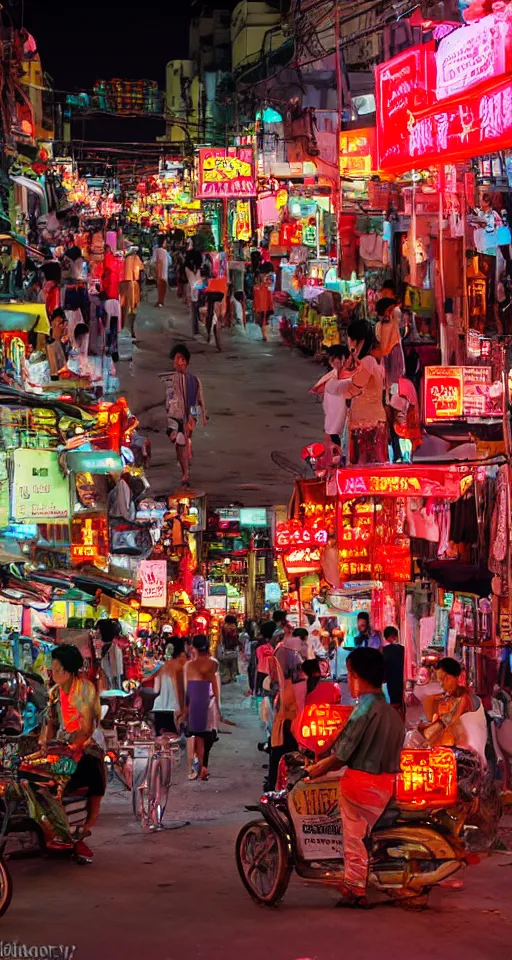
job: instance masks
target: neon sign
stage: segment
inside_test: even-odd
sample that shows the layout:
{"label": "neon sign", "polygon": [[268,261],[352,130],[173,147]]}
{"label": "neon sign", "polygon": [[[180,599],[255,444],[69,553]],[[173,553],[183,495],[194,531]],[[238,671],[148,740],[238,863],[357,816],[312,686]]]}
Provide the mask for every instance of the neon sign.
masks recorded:
{"label": "neon sign", "polygon": [[292,548],[305,548],[313,546],[326,546],[328,539],[328,532],[323,521],[317,521],[306,527],[296,520],[290,520],[278,524],[276,528],[275,543],[276,552],[285,552]]}
{"label": "neon sign", "polygon": [[425,371],[425,422],[430,423],[467,418],[502,416],[502,396],[498,389],[495,396],[492,395],[492,369],[488,367],[427,367]]}
{"label": "neon sign", "polygon": [[87,517],[73,518],[71,526],[71,559],[73,564],[78,565],[86,563],[93,564],[98,561],[103,560],[108,556],[108,532],[107,521],[104,516]]}
{"label": "neon sign", "polygon": [[296,548],[284,553],[282,558],[288,576],[299,576],[307,573],[320,571],[321,567],[321,547],[309,547]]}
{"label": "neon sign", "polygon": [[507,57],[510,45],[510,23],[504,20],[498,20],[492,13],[476,22],[455,30],[440,41],[435,56],[437,71],[436,95],[438,100],[448,98],[480,83],[502,75],[507,71]]}
{"label": "neon sign", "polygon": [[[510,76],[502,76],[508,69],[508,26],[497,27],[497,18],[493,15],[472,26],[464,26],[441,41],[439,51],[445,50],[438,58],[438,97],[434,95],[435,84],[432,77],[432,52],[421,54],[422,47],[414,48],[376,68],[377,131],[380,170],[397,172],[420,166],[459,161],[479,155],[494,153],[509,147],[512,134],[512,85]],[[469,59],[477,36],[483,36],[482,30],[487,31],[486,49],[489,54],[487,60],[481,49],[476,60]],[[461,90],[476,84],[478,89],[457,100]]]}
{"label": "neon sign", "polygon": [[457,769],[455,755],[451,749],[439,747],[434,749],[413,749],[401,751],[400,770],[396,783],[396,798],[399,803],[423,807],[427,805],[432,806],[449,806],[457,801]]}
{"label": "neon sign", "polygon": [[349,468],[342,468],[336,471],[337,492],[340,497],[386,496],[395,497],[413,496],[418,497],[428,497],[433,496],[448,499],[456,499],[460,496],[461,482],[465,474],[471,472],[462,466],[431,466],[418,469],[412,466],[400,466],[399,470],[394,466],[369,468],[363,467],[357,469]]}
{"label": "neon sign", "polygon": [[329,704],[312,704],[304,708],[298,719],[296,734],[296,738],[303,747],[315,753],[319,751],[342,732],[353,710],[354,707]]}
{"label": "neon sign", "polygon": [[341,175],[360,177],[370,176],[375,169],[375,128],[369,128],[346,131],[342,131],[340,135],[340,171]]}
{"label": "neon sign", "polygon": [[254,155],[251,147],[241,147],[239,148],[204,148],[199,150],[199,186],[198,197],[202,199],[257,196],[254,163]]}

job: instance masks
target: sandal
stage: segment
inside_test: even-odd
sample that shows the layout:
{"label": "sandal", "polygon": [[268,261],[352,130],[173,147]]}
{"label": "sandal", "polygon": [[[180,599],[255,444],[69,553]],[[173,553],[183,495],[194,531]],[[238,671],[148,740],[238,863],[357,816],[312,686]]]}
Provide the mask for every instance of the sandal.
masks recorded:
{"label": "sandal", "polygon": [[188,774],[188,780],[191,781],[197,780],[199,775],[197,771],[196,772],[195,770]]}

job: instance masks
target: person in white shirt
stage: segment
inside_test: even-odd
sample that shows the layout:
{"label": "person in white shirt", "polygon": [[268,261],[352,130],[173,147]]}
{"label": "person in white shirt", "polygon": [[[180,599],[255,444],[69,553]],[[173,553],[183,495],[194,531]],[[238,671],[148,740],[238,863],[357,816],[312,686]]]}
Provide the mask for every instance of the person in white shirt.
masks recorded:
{"label": "person in white shirt", "polygon": [[154,267],[157,284],[158,297],[156,307],[163,307],[167,290],[169,269],[169,255],[167,251],[167,239],[163,236],[158,237],[158,245],[155,249],[153,254],[152,263]]}
{"label": "person in white shirt", "polygon": [[200,289],[205,285],[201,273],[201,262],[202,258],[200,253],[194,261],[190,255],[185,267],[185,271],[190,291],[191,318],[192,324],[192,335],[195,336],[199,334],[199,321],[200,317],[199,306],[199,299]]}
{"label": "person in white shirt", "polygon": [[118,358],[118,334],[122,325],[122,318],[121,305],[119,299],[107,298],[106,293],[101,293],[100,298],[106,316],[104,334],[104,346],[105,350],[116,362]]}
{"label": "person in white shirt", "polygon": [[347,416],[346,398],[350,387],[351,377],[355,374],[355,369],[350,372],[345,369],[345,363],[349,355],[348,349],[341,345],[333,345],[327,350],[328,362],[331,367],[331,371],[320,379],[310,391],[310,394],[323,395],[324,422],[325,444],[331,452],[331,459],[341,455],[343,447],[343,438]]}

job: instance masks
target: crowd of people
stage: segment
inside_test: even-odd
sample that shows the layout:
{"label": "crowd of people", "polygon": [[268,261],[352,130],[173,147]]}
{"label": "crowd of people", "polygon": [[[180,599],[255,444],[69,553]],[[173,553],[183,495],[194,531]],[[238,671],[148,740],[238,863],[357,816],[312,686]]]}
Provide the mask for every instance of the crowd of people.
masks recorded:
{"label": "crowd of people", "polygon": [[422,438],[418,397],[418,361],[414,351],[405,359],[402,341],[404,333],[400,303],[393,286],[388,283],[380,291],[375,304],[375,323],[359,318],[348,325],[346,345],[337,344],[327,348],[327,359],[330,369],[312,388],[310,393],[322,398],[324,414],[324,440],[330,463],[357,463],[408,462]]}

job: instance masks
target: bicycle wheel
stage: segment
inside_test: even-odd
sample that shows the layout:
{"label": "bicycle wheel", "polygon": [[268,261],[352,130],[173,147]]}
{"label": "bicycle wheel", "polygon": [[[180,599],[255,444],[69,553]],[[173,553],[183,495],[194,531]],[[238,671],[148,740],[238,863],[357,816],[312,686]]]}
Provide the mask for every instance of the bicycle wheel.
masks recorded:
{"label": "bicycle wheel", "polygon": [[269,906],[274,905],[282,899],[288,887],[291,871],[286,843],[280,835],[264,820],[254,820],[244,825],[238,835],[236,842],[236,858],[239,874],[246,889],[250,895],[257,903]]}
{"label": "bicycle wheel", "polygon": [[152,763],[148,780],[148,801],[150,828],[157,829],[161,827],[164,814],[167,803],[172,776],[172,761],[170,756],[164,755],[155,756]]}

